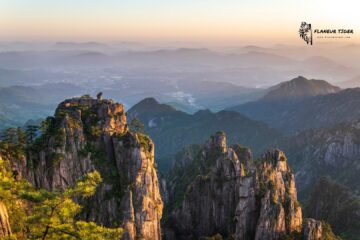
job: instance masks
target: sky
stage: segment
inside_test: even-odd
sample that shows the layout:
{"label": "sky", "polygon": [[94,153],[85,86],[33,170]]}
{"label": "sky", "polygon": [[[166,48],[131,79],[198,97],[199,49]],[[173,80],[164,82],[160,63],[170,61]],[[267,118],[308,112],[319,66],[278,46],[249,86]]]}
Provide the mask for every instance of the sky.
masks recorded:
{"label": "sky", "polygon": [[33,41],[140,41],[144,42],[179,41],[217,43],[245,43],[249,44],[266,43],[302,43],[297,32],[301,22],[306,21],[322,28],[351,28],[356,31],[351,41],[359,41],[360,31],[360,15],[358,11],[360,5],[357,0],[227,0],[85,0],[0,0],[0,40]]}

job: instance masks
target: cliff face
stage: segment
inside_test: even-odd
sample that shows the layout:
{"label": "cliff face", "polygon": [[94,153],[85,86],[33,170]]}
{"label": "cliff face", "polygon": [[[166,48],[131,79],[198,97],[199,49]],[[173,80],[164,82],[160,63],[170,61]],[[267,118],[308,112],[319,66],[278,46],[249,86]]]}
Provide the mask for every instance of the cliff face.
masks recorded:
{"label": "cliff face", "polygon": [[[276,149],[268,152],[259,160],[254,163],[250,150],[239,145],[227,147],[225,133],[217,133],[195,154],[184,154],[188,160],[178,160],[182,163],[175,165],[168,178],[168,200],[164,225],[165,239],[196,239],[211,236],[218,234],[231,239],[282,239],[286,237],[293,237],[301,235],[303,224],[302,211],[297,199],[294,176],[289,167],[284,153]],[[315,231],[316,224],[308,226],[308,231]]]}
{"label": "cliff face", "polygon": [[18,163],[17,167],[19,172],[33,183],[36,187],[43,187],[50,190],[57,188],[65,188],[72,185],[82,175],[95,169],[101,173],[103,181],[92,198],[81,204],[85,206],[81,217],[108,226],[123,226],[127,231],[123,239],[136,239],[142,237],[146,239],[161,239],[160,221],[163,205],[159,191],[159,185],[154,162],[154,145],[148,137],[139,133],[134,133],[129,131],[126,124],[126,117],[123,106],[110,100],[94,99],[85,97],[67,100],[59,104],[54,117],[49,117],[44,125],[45,133],[34,143],[27,160]]}
{"label": "cliff face", "polygon": [[299,196],[302,200],[309,196],[314,185],[319,177],[324,176],[328,176],[351,189],[354,194],[360,195],[360,187],[358,179],[360,167],[359,159],[360,149],[360,122],[356,121],[351,123],[343,123],[331,128],[323,129],[316,129],[303,132],[293,137],[285,139],[281,144],[289,154],[290,163],[296,171],[296,178],[298,185]]}
{"label": "cliff face", "polygon": [[309,218],[311,219],[305,219],[303,224],[302,237],[303,240],[341,240],[341,238],[336,237],[333,233],[329,224],[320,221],[316,221],[316,220]]}

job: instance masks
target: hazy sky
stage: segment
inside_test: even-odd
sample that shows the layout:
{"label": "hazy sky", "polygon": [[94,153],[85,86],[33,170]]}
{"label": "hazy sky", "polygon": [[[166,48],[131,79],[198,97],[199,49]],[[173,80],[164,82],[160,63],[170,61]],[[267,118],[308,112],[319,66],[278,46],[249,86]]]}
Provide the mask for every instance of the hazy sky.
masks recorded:
{"label": "hazy sky", "polygon": [[301,43],[297,33],[301,21],[311,22],[313,26],[337,28],[342,27],[355,29],[352,41],[358,41],[360,33],[360,18],[359,9],[360,5],[359,0],[199,0],[59,0],[0,0],[0,40],[39,40],[43,41],[54,40],[71,40],[75,41],[102,40],[157,41],[185,41],[223,43],[289,43],[293,44]]}

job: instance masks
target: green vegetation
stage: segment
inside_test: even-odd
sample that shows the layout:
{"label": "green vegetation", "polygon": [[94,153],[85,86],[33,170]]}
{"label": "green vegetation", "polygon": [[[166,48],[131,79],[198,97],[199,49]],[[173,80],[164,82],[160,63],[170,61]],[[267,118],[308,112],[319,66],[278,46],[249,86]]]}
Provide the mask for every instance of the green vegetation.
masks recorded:
{"label": "green vegetation", "polygon": [[217,113],[213,113],[209,111],[203,110],[193,114],[188,114],[177,110],[165,104],[160,104],[151,98],[143,101],[131,108],[128,112],[129,116],[136,116],[144,123],[153,123],[145,125],[146,134],[150,135],[156,146],[155,150],[155,154],[160,170],[166,172],[170,170],[171,166],[169,163],[179,150],[188,145],[195,144],[200,144],[206,141],[210,135],[222,130],[227,133],[228,144],[239,142],[254,149],[254,155],[261,154],[264,150],[264,146],[268,146],[276,141],[281,136],[278,132],[259,122],[255,121],[235,112],[227,111],[221,111]]}
{"label": "green vegetation", "polygon": [[321,177],[316,184],[305,207],[305,216],[314,218],[328,222],[332,227],[334,233],[342,237],[342,239],[360,239],[360,199],[352,194],[346,187],[332,180],[328,177]]}
{"label": "green vegetation", "polygon": [[21,128],[8,128],[2,133],[0,143],[0,153],[4,154],[5,155],[11,155],[18,159],[22,159],[20,158],[25,154],[26,146],[26,136],[24,132]]}
{"label": "green vegetation", "polygon": [[91,94],[85,94],[83,95],[79,98],[87,99],[91,99],[93,98],[89,95]]}
{"label": "green vegetation", "polygon": [[[324,221],[322,221],[322,236],[321,240],[340,240],[344,239],[342,237],[338,237],[334,234],[330,225],[330,224]],[[353,239],[357,239],[355,238],[350,238]]]}
{"label": "green vegetation", "polygon": [[221,234],[218,233],[210,237],[201,237],[200,240],[223,240],[223,238]]}
{"label": "green vegetation", "polygon": [[152,151],[152,147],[151,140],[149,137],[150,136],[144,135],[146,134],[137,133],[137,136],[139,140],[141,147],[143,147],[147,152],[151,152]]}
{"label": "green vegetation", "polygon": [[219,149],[215,148],[209,149],[205,158],[202,155],[201,147],[198,145],[193,145],[182,150],[176,157],[180,159],[190,158],[193,159],[181,166],[177,166],[170,172],[168,174],[173,177],[174,181],[173,197],[169,201],[169,203],[165,206],[163,218],[165,223],[168,212],[181,206],[186,194],[192,192],[193,188],[191,183],[196,179],[204,183],[210,179],[211,167],[215,165],[216,160],[223,154]]}
{"label": "green vegetation", "polygon": [[10,163],[6,160],[0,157],[0,199],[8,208],[13,235],[9,238],[22,240],[23,239],[71,239],[75,240],[84,239],[97,239],[101,240],[110,239],[119,239],[123,231],[119,228],[111,229],[99,226],[92,222],[88,222],[77,220],[76,216],[81,210],[81,206],[72,199],[77,198],[88,198],[94,194],[97,186],[102,180],[98,172],[89,173],[79,180],[73,188],[69,188],[63,191],[57,190],[50,192],[43,189],[35,189],[25,180],[18,181],[14,179],[10,170]]}
{"label": "green vegetation", "polygon": [[28,125],[26,128],[26,136],[28,144],[32,144],[34,141],[37,135],[37,131],[39,130],[39,126],[33,125]]}
{"label": "green vegetation", "polygon": [[53,153],[51,158],[52,160],[52,162],[54,166],[58,166],[62,160],[64,160],[65,157],[64,154],[60,153]]}
{"label": "green vegetation", "polygon": [[129,125],[131,131],[141,133],[145,133],[145,127],[143,123],[137,118],[136,117],[132,119]]}
{"label": "green vegetation", "polygon": [[81,119],[83,123],[83,125],[84,133],[87,138],[88,139],[92,141],[97,139],[97,138],[101,136],[102,132],[102,130],[99,124],[99,118],[97,114],[94,109],[90,108],[85,108],[87,109],[82,109]]}
{"label": "green vegetation", "polygon": [[[46,153],[46,159],[51,162],[47,171],[51,174],[52,168],[57,167],[65,159],[65,154],[56,150],[65,146],[65,151],[70,151],[72,147],[66,134],[74,134],[76,129],[83,129],[86,139],[86,145],[79,153],[79,158],[90,155],[97,171],[84,176],[74,187],[62,190],[47,191],[43,189],[35,189],[26,180],[19,181],[15,180],[9,163],[1,160],[2,172],[6,172],[6,177],[0,172],[0,201],[4,202],[9,212],[13,235],[12,239],[100,239],[119,239],[122,233],[122,229],[109,229],[90,222],[80,221],[77,215],[82,213],[83,209],[88,207],[89,200],[82,200],[84,208],[74,201],[89,198],[95,191],[96,186],[103,181],[111,185],[112,189],[105,193],[105,199],[115,198],[120,203],[127,181],[117,170],[109,171],[111,164],[116,170],[115,161],[101,149],[107,149],[98,140],[102,132],[97,114],[94,109],[87,106],[71,106],[64,108],[58,108],[54,117],[49,117],[42,122],[40,127],[31,125],[26,128],[26,132],[13,128],[3,132],[0,142],[0,155],[15,161],[22,159],[28,159],[27,167],[32,168],[38,163],[41,151]],[[140,142],[145,148],[149,149],[149,138],[141,135]],[[62,126],[65,119],[68,130]],[[99,178],[101,173],[103,179]]]}
{"label": "green vegetation", "polygon": [[281,240],[302,240],[303,238],[301,233],[299,232],[293,231],[295,232],[293,232],[290,234],[288,234],[282,237]]}

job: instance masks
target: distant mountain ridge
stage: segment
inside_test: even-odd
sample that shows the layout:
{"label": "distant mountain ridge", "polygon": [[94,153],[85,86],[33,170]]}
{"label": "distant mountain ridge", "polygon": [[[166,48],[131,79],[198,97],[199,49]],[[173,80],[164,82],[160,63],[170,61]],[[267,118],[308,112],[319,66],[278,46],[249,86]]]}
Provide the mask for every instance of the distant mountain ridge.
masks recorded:
{"label": "distant mountain ridge", "polygon": [[[302,90],[292,94],[287,94],[283,87],[281,90],[269,91],[268,95],[257,101],[247,103],[230,108],[229,109],[243,114],[255,120],[264,122],[273,127],[287,134],[295,133],[304,130],[314,128],[320,128],[332,126],[342,122],[350,122],[360,118],[360,88],[348,89],[341,90],[337,87],[322,81],[317,81],[315,91],[311,87],[311,91],[307,91],[306,94]],[[302,79],[306,82],[305,89],[309,89],[309,86],[313,86],[314,81]],[[280,92],[284,93],[285,97],[281,98]],[[285,85],[286,87],[289,83],[288,81]],[[304,96],[302,97],[293,97],[295,96]]]}
{"label": "distant mountain ridge", "polygon": [[184,112],[179,111],[172,107],[165,104],[161,104],[152,98],[147,98],[132,107],[127,113],[128,121],[136,117],[144,123],[146,132],[149,134],[157,145],[156,151],[159,168],[164,170],[170,167],[172,158],[177,151],[183,147],[190,144],[198,144],[204,142],[211,133],[219,131],[224,131],[228,132],[228,138],[231,143],[241,142],[247,146],[256,147],[260,152],[264,150],[263,148],[282,136],[279,132],[269,127],[265,124],[252,120],[245,116],[236,112],[226,111],[222,111],[215,113],[208,110],[201,110],[193,114],[189,114]]}
{"label": "distant mountain ridge", "polygon": [[298,77],[286,82],[283,82],[270,88],[268,93],[259,100],[271,100],[271,101],[275,100],[288,99],[286,100],[293,99],[297,99],[306,97],[310,97],[319,95],[323,95],[337,92],[341,90],[339,87],[331,85],[331,84],[323,80],[319,80],[311,79],[309,80],[302,76],[298,76]]}
{"label": "distant mountain ridge", "polygon": [[79,94],[83,89],[75,85],[67,83],[50,83],[37,86],[15,86],[0,88],[0,130],[8,127],[23,126],[29,119],[35,119],[44,118],[52,113],[56,106],[57,102],[66,97],[71,97]]}

